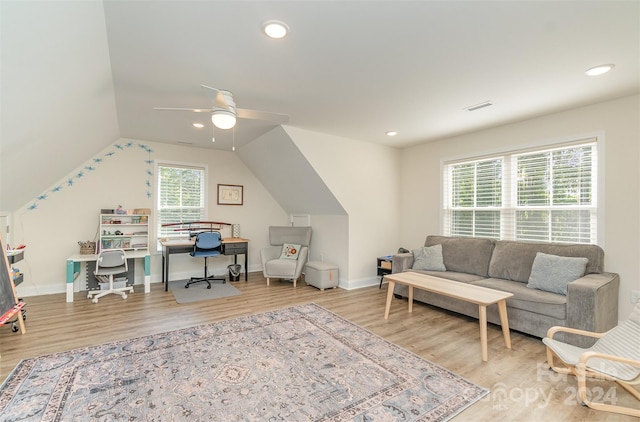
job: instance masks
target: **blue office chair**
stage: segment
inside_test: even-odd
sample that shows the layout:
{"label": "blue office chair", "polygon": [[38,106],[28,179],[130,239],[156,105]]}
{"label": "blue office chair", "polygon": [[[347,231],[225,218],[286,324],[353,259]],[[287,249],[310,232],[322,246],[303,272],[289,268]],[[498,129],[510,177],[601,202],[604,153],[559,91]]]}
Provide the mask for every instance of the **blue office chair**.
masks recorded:
{"label": "blue office chair", "polygon": [[189,288],[190,285],[196,283],[205,281],[207,284],[207,289],[211,289],[211,281],[217,280],[225,283],[227,279],[208,275],[207,258],[222,255],[222,246],[220,233],[215,231],[203,232],[197,234],[193,251],[189,253],[193,257],[200,258],[204,258],[204,277],[201,278],[193,277],[186,283],[185,288]]}

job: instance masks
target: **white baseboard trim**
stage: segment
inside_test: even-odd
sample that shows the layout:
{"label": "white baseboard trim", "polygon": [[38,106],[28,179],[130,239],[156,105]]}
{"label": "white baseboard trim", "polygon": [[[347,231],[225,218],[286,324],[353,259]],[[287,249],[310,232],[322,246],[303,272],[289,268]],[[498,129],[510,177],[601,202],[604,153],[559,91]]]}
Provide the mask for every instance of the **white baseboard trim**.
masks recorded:
{"label": "white baseboard trim", "polygon": [[368,278],[363,278],[355,280],[340,280],[339,287],[348,290],[353,290],[373,286],[379,286],[380,280],[378,277],[366,277]]}

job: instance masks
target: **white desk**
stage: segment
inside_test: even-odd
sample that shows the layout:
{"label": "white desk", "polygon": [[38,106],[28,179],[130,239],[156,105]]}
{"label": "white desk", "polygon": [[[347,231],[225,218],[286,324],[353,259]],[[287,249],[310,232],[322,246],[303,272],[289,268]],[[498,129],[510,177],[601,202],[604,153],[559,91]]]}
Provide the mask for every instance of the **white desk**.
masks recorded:
{"label": "white desk", "polygon": [[[81,263],[84,262],[96,261],[99,255],[97,254],[77,254],[67,258],[66,269],[66,302],[74,302],[74,282],[80,272]],[[144,293],[150,293],[150,254],[148,250],[136,250],[134,251],[127,251],[125,252],[127,259],[132,258],[144,259]]]}

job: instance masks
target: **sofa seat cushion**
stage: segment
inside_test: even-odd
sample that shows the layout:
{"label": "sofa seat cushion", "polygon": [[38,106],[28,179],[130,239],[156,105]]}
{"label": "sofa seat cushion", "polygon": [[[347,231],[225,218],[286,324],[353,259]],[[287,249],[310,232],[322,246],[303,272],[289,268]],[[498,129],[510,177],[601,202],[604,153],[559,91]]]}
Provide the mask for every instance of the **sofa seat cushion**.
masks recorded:
{"label": "sofa seat cushion", "polygon": [[266,273],[272,275],[272,277],[293,277],[296,271],[297,261],[290,259],[276,259],[268,261],[265,265],[266,269]]}
{"label": "sofa seat cushion", "polygon": [[418,270],[410,269],[409,271],[432,276],[446,279],[460,282],[469,283],[480,280],[485,278],[472,274],[450,271],[442,272],[438,271]]}
{"label": "sofa seat cushion", "polygon": [[472,284],[511,293],[515,295],[507,300],[508,307],[519,309],[537,314],[545,315],[560,320],[566,320],[566,309],[567,297],[562,295],[529,288],[523,283],[508,280],[492,278],[488,278],[472,282]]}

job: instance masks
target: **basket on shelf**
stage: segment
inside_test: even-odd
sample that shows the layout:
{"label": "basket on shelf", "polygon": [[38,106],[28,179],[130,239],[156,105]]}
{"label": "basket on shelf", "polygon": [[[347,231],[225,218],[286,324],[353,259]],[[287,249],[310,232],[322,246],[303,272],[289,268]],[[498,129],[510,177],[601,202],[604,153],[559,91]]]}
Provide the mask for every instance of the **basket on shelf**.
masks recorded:
{"label": "basket on shelf", "polygon": [[80,247],[80,254],[85,255],[90,254],[94,254],[96,250],[96,242],[91,241],[87,241],[85,242],[79,241],[78,243]]}

